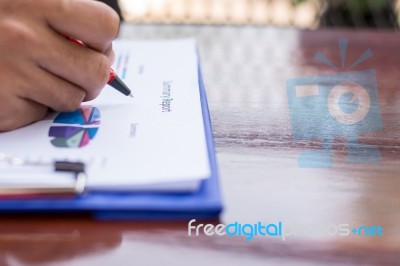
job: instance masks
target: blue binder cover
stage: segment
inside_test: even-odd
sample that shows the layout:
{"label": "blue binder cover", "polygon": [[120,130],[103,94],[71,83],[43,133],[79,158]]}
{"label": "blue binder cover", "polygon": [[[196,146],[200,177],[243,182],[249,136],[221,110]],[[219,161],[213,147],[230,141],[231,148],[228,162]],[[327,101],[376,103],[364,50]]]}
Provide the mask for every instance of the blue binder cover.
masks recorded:
{"label": "blue binder cover", "polygon": [[207,140],[209,158],[211,169],[211,176],[203,181],[198,191],[191,193],[144,193],[92,192],[78,196],[74,198],[44,198],[22,199],[0,199],[0,213],[35,213],[39,212],[66,213],[91,212],[95,218],[102,219],[166,219],[171,220],[194,219],[212,219],[217,218],[222,210],[217,168],[210,117],[200,66],[200,64],[198,69],[200,96],[201,100],[203,117]]}

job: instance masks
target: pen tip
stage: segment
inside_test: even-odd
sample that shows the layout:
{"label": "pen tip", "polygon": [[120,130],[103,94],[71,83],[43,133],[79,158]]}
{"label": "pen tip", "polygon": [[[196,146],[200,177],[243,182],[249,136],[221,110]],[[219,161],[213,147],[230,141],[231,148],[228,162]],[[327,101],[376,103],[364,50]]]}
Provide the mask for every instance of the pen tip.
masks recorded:
{"label": "pen tip", "polygon": [[129,97],[134,98],[134,95],[133,97],[132,93],[128,95]]}

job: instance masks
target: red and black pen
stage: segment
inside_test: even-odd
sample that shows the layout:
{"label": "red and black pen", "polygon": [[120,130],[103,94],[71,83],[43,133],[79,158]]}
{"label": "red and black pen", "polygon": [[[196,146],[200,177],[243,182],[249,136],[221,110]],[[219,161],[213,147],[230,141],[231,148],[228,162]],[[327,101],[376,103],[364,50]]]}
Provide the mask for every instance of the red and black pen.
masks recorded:
{"label": "red and black pen", "polygon": [[110,74],[109,79],[107,83],[109,85],[126,96],[132,97],[133,98],[132,92],[131,91],[127,86],[117,75],[111,67],[110,70]]}
{"label": "red and black pen", "polygon": [[[110,72],[109,79],[107,83],[109,85],[126,96],[132,97],[133,98],[132,92],[131,91],[127,86],[117,75],[112,68],[110,68]],[[72,42],[73,42],[79,45],[84,46],[84,44],[82,41],[78,40],[75,39],[65,35],[63,36]]]}

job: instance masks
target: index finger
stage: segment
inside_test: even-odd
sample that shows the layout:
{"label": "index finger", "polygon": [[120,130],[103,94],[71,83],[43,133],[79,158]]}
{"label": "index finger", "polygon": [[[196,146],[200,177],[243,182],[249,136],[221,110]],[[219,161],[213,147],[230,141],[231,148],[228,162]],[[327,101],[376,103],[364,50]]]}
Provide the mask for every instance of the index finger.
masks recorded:
{"label": "index finger", "polygon": [[46,21],[53,29],[62,34],[64,34],[80,40],[90,47],[102,53],[104,53],[110,46],[112,41],[118,34],[120,20],[118,14],[108,6],[100,2],[91,0],[47,0],[48,7],[50,8],[42,13]]}

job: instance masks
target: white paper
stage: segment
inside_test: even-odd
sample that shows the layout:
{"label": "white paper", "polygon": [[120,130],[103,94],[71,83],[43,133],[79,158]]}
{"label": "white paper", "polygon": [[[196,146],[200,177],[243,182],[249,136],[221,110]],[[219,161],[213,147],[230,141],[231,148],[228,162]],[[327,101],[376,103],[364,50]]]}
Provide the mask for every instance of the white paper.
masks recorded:
{"label": "white paper", "polygon": [[[116,41],[113,46],[117,56],[113,67],[118,74],[132,90],[134,98],[124,96],[107,85],[98,98],[83,105],[97,107],[101,116],[99,125],[82,125],[84,129],[98,127],[97,135],[81,148],[54,147],[48,133],[51,126],[68,126],[68,124],[52,124],[57,114],[51,115],[44,120],[17,130],[0,134],[0,153],[16,156],[31,160],[82,160],[87,164],[88,188],[107,190],[145,188],[149,190],[164,186],[173,191],[172,183],[177,188],[194,189],[200,180],[209,177],[211,173],[200,99],[198,79],[198,62],[195,42],[191,40],[177,40],[173,41],[145,41],[141,42],[123,41]],[[1,162],[0,167],[0,184],[12,175],[14,180],[33,169],[24,167],[11,167]],[[46,180],[52,179],[46,173]]]}

